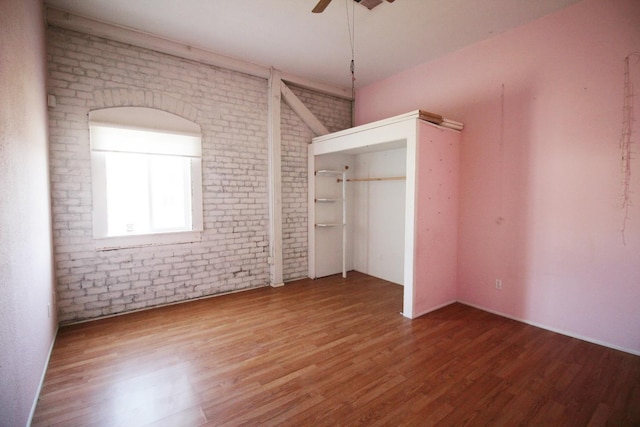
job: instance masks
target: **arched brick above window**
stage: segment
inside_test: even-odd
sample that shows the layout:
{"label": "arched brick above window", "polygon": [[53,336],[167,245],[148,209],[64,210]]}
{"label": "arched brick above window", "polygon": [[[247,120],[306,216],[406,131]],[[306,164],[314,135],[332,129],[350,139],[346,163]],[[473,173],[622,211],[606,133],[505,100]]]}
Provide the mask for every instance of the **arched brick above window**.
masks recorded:
{"label": "arched brick above window", "polygon": [[98,109],[114,107],[143,107],[152,108],[165,111],[195,122],[200,112],[190,104],[169,95],[141,89],[113,88],[108,89],[94,91],[94,109]]}

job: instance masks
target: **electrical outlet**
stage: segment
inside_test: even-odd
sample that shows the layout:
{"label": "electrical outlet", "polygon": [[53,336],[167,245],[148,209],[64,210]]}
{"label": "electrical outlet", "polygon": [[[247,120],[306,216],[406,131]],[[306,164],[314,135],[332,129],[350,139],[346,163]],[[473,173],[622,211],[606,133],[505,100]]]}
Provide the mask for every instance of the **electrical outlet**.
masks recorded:
{"label": "electrical outlet", "polygon": [[500,279],[496,279],[495,282],[495,288],[498,290],[502,290],[502,280]]}

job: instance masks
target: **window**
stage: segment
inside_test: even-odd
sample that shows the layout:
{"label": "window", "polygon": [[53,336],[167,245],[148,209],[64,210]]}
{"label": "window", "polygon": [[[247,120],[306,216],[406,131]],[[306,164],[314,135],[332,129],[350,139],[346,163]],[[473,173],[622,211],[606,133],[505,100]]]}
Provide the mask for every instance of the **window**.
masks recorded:
{"label": "window", "polygon": [[143,108],[124,107],[92,111],[90,115],[90,128],[93,200],[93,231],[97,249],[110,249],[123,247],[187,242],[199,240],[202,227],[201,138],[199,126],[175,115],[158,110]]}

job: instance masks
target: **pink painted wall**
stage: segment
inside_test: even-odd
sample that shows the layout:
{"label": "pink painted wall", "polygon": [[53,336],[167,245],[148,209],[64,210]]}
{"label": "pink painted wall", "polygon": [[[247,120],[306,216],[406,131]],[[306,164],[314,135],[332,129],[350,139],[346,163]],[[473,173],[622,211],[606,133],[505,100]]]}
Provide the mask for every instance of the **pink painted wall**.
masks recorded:
{"label": "pink painted wall", "polygon": [[[40,0],[0,0],[0,308],[0,426],[23,426],[27,424],[34,403],[56,330],[55,308],[53,304],[53,289],[48,162],[45,56],[43,6]],[[51,304],[51,317],[47,314]]]}
{"label": "pink painted wall", "polygon": [[444,129],[425,123],[418,123],[417,163],[416,172],[416,209],[415,232],[416,236],[414,262],[413,315],[417,316],[456,301],[458,205],[458,193],[459,159],[461,134],[455,131]]}
{"label": "pink painted wall", "polygon": [[[636,86],[634,149],[631,183],[633,202],[623,244],[621,229],[623,213],[619,205],[621,186],[619,139],[621,135],[624,57],[640,49],[640,2],[636,0],[585,0],[549,16],[396,75],[357,91],[356,125],[422,108],[465,123],[461,150],[457,296],[458,300],[552,329],[640,354],[640,62],[631,65],[631,76]],[[495,278],[503,279],[503,291],[495,290]]]}

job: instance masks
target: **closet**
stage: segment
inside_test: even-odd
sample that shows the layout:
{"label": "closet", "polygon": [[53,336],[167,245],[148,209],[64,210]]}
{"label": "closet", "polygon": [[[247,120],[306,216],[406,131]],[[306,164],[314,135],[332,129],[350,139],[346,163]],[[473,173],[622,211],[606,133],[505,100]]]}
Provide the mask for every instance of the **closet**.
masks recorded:
{"label": "closet", "polygon": [[431,124],[434,115],[420,110],[315,138],[309,146],[309,277],[316,278],[355,270],[399,284],[404,286],[403,316],[414,318],[455,301],[456,289],[457,229],[459,151],[462,125],[445,119],[438,122],[444,125]]}

